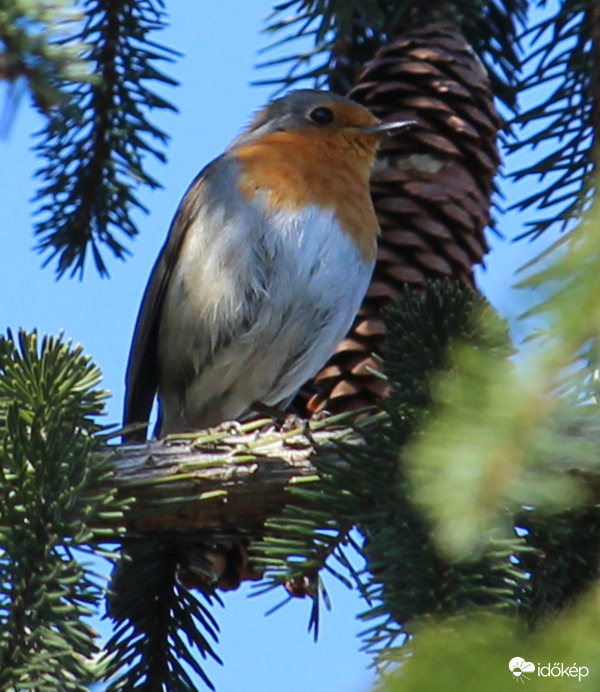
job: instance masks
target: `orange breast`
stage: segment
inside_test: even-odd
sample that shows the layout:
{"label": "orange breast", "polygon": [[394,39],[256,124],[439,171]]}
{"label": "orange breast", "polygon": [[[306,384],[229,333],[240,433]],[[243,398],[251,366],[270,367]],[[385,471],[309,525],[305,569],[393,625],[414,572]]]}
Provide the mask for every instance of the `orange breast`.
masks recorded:
{"label": "orange breast", "polygon": [[364,261],[374,261],[376,252],[376,239],[379,229],[369,192],[368,182],[378,138],[362,134],[357,128],[322,129],[308,127],[288,132],[274,132],[240,148],[236,157],[243,169],[238,185],[243,196],[249,201],[258,191],[267,191],[269,202],[275,211],[300,209],[310,204],[334,210],[338,221],[343,230],[352,237]]}

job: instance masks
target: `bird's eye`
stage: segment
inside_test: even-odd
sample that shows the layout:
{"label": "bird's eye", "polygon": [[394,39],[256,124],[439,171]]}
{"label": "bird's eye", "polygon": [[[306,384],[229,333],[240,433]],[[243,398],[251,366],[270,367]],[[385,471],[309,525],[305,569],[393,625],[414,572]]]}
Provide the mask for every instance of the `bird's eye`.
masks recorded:
{"label": "bird's eye", "polygon": [[334,115],[333,111],[329,108],[325,107],[317,107],[309,112],[308,117],[315,123],[319,125],[327,125],[332,123],[334,119]]}

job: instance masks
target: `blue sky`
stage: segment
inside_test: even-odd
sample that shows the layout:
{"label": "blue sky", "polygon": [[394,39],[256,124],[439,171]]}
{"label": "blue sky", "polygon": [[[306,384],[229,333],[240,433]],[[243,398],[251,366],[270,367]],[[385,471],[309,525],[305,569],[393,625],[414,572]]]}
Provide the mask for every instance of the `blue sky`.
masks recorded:
{"label": "blue sky", "polygon": [[[268,41],[260,32],[273,3],[269,0],[229,3],[206,0],[202,3],[169,3],[171,26],[159,40],[185,53],[183,58],[165,69],[181,81],[181,88],[163,90],[166,96],[179,107],[179,114],[163,113],[154,117],[158,125],[171,134],[167,166],[152,162],[149,171],[162,182],[164,189],[140,195],[151,214],[137,216],[142,235],[128,246],[133,254],[124,263],[107,257],[111,279],[101,280],[89,264],[83,282],[66,279],[56,282],[52,266],[41,269],[42,258],[33,251],[32,221],[35,161],[31,136],[43,122],[23,100],[7,139],[0,143],[0,207],[3,211],[3,250],[0,254],[0,328],[37,328],[40,333],[56,334],[62,331],[75,342],[82,344],[104,373],[104,388],[113,392],[107,408],[106,422],[118,423],[121,415],[124,373],[134,321],[152,264],[164,240],[172,216],[185,189],[201,167],[220,153],[271,94],[271,89],[249,86],[262,75],[253,67],[260,60],[256,51]],[[355,636],[363,627],[354,617],[365,608],[358,596],[330,583],[334,611],[323,616],[320,641],[315,645],[306,631],[310,604],[297,600],[267,618],[263,613],[284,595],[248,599],[248,587],[224,596],[225,608],[216,612],[222,631],[218,652],[226,666],[207,665],[207,670],[220,692],[282,692],[304,692],[309,689],[333,692],[358,692],[368,689],[374,676],[367,669],[370,659],[359,651],[360,642]],[[485,271],[478,271],[478,283],[502,315],[513,317],[520,311],[520,302],[511,288],[515,268],[543,248],[537,244],[513,244],[491,237],[492,248]],[[520,227],[515,216],[504,217],[501,228],[509,238],[518,234]]]}

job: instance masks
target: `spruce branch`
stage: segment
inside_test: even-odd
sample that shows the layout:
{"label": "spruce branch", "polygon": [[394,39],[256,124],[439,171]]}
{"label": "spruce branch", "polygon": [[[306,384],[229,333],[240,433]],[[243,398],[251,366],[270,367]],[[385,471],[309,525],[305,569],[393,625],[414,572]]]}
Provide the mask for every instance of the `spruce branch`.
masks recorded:
{"label": "spruce branch", "polygon": [[[129,689],[142,685],[150,689],[194,690],[194,683],[187,675],[184,663],[193,669],[212,690],[212,684],[198,661],[198,655],[220,661],[212,644],[217,641],[218,626],[208,607],[219,601],[214,584],[222,577],[214,563],[223,554],[224,544],[235,546],[261,537],[266,518],[277,514],[290,499],[288,489],[302,480],[315,483],[316,475],[309,458],[314,452],[315,440],[328,441],[348,432],[340,418],[315,421],[291,430],[262,430],[267,421],[255,421],[246,425],[230,424],[194,435],[172,436],[164,441],[120,448],[112,461],[126,494],[135,494],[139,500],[132,506],[132,518],[123,556],[113,575],[108,613],[114,621],[115,633],[107,645],[109,660],[107,675],[112,676],[110,690]],[[133,665],[123,669],[122,661],[132,661]],[[190,581],[199,591],[187,590]],[[143,468],[138,464],[143,449]],[[144,579],[144,588],[140,590],[140,579]]]}
{"label": "spruce branch", "polygon": [[31,92],[34,102],[39,109],[46,111],[60,103],[63,97],[60,86],[91,79],[90,66],[83,57],[85,47],[81,42],[70,40],[75,27],[83,18],[70,0],[58,0],[42,3],[23,0],[5,0],[0,11],[0,79],[7,81],[11,84],[7,106],[14,111],[25,88]]}
{"label": "spruce branch", "polygon": [[98,652],[95,633],[85,619],[99,606],[103,589],[90,569],[75,554],[74,550],[94,542],[94,534],[87,524],[89,516],[117,515],[122,508],[113,491],[98,491],[98,485],[110,475],[105,456],[98,453],[98,425],[93,419],[102,412],[106,393],[96,389],[101,377],[98,369],[83,355],[80,348],[53,338],[38,339],[36,333],[20,332],[16,344],[10,333],[0,341],[0,566],[2,573],[0,588],[0,689],[85,690],[84,684],[93,678],[91,658]]}
{"label": "spruce branch", "polygon": [[135,192],[140,186],[159,187],[159,183],[146,172],[145,163],[149,156],[164,161],[163,146],[169,137],[148,120],[147,111],[153,109],[176,110],[171,104],[148,87],[148,82],[171,85],[177,82],[156,68],[156,62],[174,59],[175,52],[151,40],[150,35],[164,27],[164,19],[160,0],[132,2],[125,0],[87,0],[85,4],[85,20],[79,34],[72,39],[89,45],[84,58],[94,67],[95,80],[65,88],[69,98],[51,113],[42,131],[36,149],[47,161],[35,174],[42,182],[35,199],[40,202],[36,232],[38,239],[37,249],[48,255],[44,264],[57,260],[56,272],[59,277],[68,272],[82,276],[87,255],[90,251],[96,268],[102,277],[109,275],[101,249],[105,245],[117,258],[123,258],[127,252],[115,230],[131,239],[139,232],[131,215],[137,210],[145,211]]}
{"label": "spruce branch", "polygon": [[540,214],[526,225],[527,230],[517,238],[534,238],[551,228],[564,231],[574,219],[578,219],[590,208],[595,191],[594,173],[598,136],[600,132],[600,93],[597,75],[600,63],[600,18],[595,0],[562,0],[554,5],[544,2],[546,10],[536,24],[527,28],[520,40],[531,45],[523,68],[528,76],[520,82],[519,91],[528,93],[530,105],[513,120],[517,138],[508,144],[508,151],[532,151],[542,145],[543,154],[512,174],[514,181],[533,178],[545,181],[542,185],[536,184],[536,191],[515,203],[512,208],[520,210],[535,209]]}
{"label": "spruce branch", "polygon": [[[600,314],[597,297],[600,272],[600,243],[594,230],[598,212],[597,208],[592,216],[528,267],[529,276],[520,283],[522,287],[536,287],[541,297],[536,307],[527,314],[543,315],[547,324],[535,355],[516,363],[498,360],[489,350],[474,350],[469,343],[457,344],[449,354],[455,361],[454,371],[433,382],[437,415],[407,454],[416,500],[424,506],[436,526],[436,534],[444,550],[457,557],[472,550],[489,530],[493,533],[506,523],[506,508],[514,510],[523,504],[541,506],[550,511],[552,502],[562,507],[579,502],[581,492],[564,475],[565,467],[558,462],[576,464],[584,450],[565,434],[555,453],[549,450],[548,433],[560,418],[591,416],[579,404],[591,391],[585,385],[592,377],[589,367],[598,337]],[[596,468],[597,457],[592,456],[587,463]],[[593,405],[591,417],[599,415]]]}
{"label": "spruce branch", "polygon": [[[431,22],[450,20],[457,24],[484,64],[489,74],[495,95],[512,109],[516,108],[515,87],[520,66],[520,46],[518,37],[525,22],[528,0],[509,0],[481,5],[477,0],[456,0],[451,3],[430,3],[426,8],[416,7],[411,1],[373,3],[369,0],[354,0],[342,3],[331,0],[289,0],[276,6],[267,21],[266,34],[277,38],[264,51],[296,43],[304,49],[259,64],[263,68],[279,68],[283,65],[290,65],[285,75],[263,80],[256,83],[278,85],[280,89],[292,87],[302,80],[312,80],[317,88],[327,87],[340,93],[347,93],[353,86],[357,70],[373,57],[379,48],[411,28]],[[307,43],[313,45],[305,49]]]}
{"label": "spruce branch", "polygon": [[[312,422],[290,430],[262,429],[272,423],[269,418],[244,424],[226,424],[217,428],[193,434],[173,435],[159,441],[105,447],[114,473],[109,483],[112,490],[118,489],[119,494],[135,499],[131,507],[129,529],[134,532],[196,531],[218,532],[225,527],[242,526],[249,530],[259,528],[269,516],[274,516],[289,500],[289,488],[318,480],[313,460],[316,444],[324,458],[339,459],[332,443],[341,438],[352,438],[359,444],[360,438],[349,426],[349,413]],[[115,524],[109,519],[102,519],[102,528],[109,530]],[[370,424],[368,418],[361,425]]]}
{"label": "spruce branch", "polygon": [[370,469],[371,505],[358,517],[357,525],[365,537],[363,552],[367,560],[365,579],[367,593],[372,604],[361,617],[371,625],[363,634],[366,650],[376,654],[382,665],[394,657],[396,647],[403,644],[419,622],[433,614],[452,615],[473,608],[503,610],[515,608],[526,588],[526,578],[517,558],[526,545],[519,537],[489,536],[480,550],[471,552],[458,561],[449,558],[436,542],[433,522],[419,501],[411,475],[408,454],[412,446],[420,440],[430,421],[437,418],[436,380],[441,376],[456,377],[453,351],[458,343],[468,344],[472,351],[486,353],[498,362],[503,362],[511,349],[506,327],[479,294],[449,282],[432,282],[421,297],[407,290],[385,317],[389,336],[384,360],[385,370],[393,385],[391,396],[384,402],[390,421],[381,434],[367,434],[365,449],[357,448],[343,457],[357,473]]}
{"label": "spruce branch", "polygon": [[[346,583],[354,583],[370,605],[363,617],[373,625],[364,633],[366,649],[387,658],[394,643],[408,631],[412,623],[433,613],[456,613],[471,608],[516,608],[527,582],[515,556],[527,547],[522,539],[489,538],[483,550],[458,563],[448,560],[431,537],[432,523],[414,500],[412,484],[406,473],[403,450],[420,431],[433,404],[433,380],[452,366],[449,347],[458,340],[468,341],[473,349],[485,349],[503,360],[510,349],[504,324],[492,315],[485,301],[473,292],[447,282],[433,282],[421,297],[407,290],[387,316],[388,352],[385,363],[392,385],[392,395],[384,402],[388,415],[376,417],[361,433],[362,444],[349,444],[343,438],[335,443],[335,451],[344,463],[321,457],[318,451],[313,459],[320,482],[291,490],[290,502],[279,516],[266,522],[262,540],[254,543],[252,553],[256,562],[267,567],[266,581],[258,587],[262,593],[284,583],[292,595],[310,595],[314,598],[310,622],[315,632],[319,617],[319,596],[323,591],[321,577],[329,572]],[[361,570],[355,570],[343,551],[343,544],[350,541],[353,527],[359,531],[365,541],[357,548],[367,563]]]}
{"label": "spruce branch", "polygon": [[454,350],[455,369],[433,382],[437,412],[415,442],[404,451],[413,498],[431,522],[431,533],[441,552],[453,560],[465,559],[497,536],[512,540],[512,526],[527,547],[514,553],[522,566],[531,576],[521,597],[516,601],[527,619],[533,623],[573,601],[597,578],[600,555],[597,548],[598,532],[597,485],[592,479],[598,474],[600,458],[595,443],[600,418],[598,404],[593,395],[599,325],[598,280],[600,273],[600,244],[596,231],[599,211],[597,206],[582,224],[527,267],[528,276],[520,285],[537,288],[541,297],[532,313],[543,316],[547,326],[538,336],[538,350],[521,363],[496,363],[484,353],[473,352],[466,343]]}
{"label": "spruce branch", "polygon": [[127,564],[119,563],[112,588],[118,591],[118,599],[114,596],[110,599],[108,612],[113,620],[115,632],[105,647],[106,665],[105,678],[110,681],[107,688],[110,692],[140,688],[170,692],[195,692],[197,687],[183,663],[203,680],[210,689],[214,687],[197,658],[197,653],[204,659],[210,657],[221,663],[210,641],[217,642],[219,627],[208,607],[221,600],[208,585],[199,593],[194,593],[180,584],[177,573],[182,554],[177,545],[148,540],[145,544],[139,544],[131,555],[135,561],[135,570],[127,575]]}
{"label": "spruce branch", "polygon": [[[115,539],[125,526],[132,540],[150,536],[171,534],[194,543],[201,535],[231,538],[235,526],[242,526],[253,536],[269,518],[278,517],[283,507],[295,498],[301,509],[323,493],[323,478],[330,478],[325,487],[341,489],[348,480],[357,494],[361,492],[373,502],[367,483],[373,473],[369,448],[365,443],[365,433],[372,428],[385,438],[399,429],[381,414],[368,417],[357,428],[348,424],[349,413],[309,423],[309,437],[302,428],[285,431],[257,429],[271,421],[261,420],[239,426],[212,430],[183,436],[174,435],[160,441],[153,440],[143,444],[108,445],[101,448],[112,474],[98,484],[98,494],[115,493],[130,503],[127,516],[105,514],[89,517],[92,527],[108,540]],[[600,456],[600,424],[594,411],[561,409],[551,421],[535,452],[558,471],[580,475],[591,480],[594,476],[594,458]],[[378,482],[378,490],[390,481],[384,474]],[[578,463],[582,459],[592,459],[588,464]]]}
{"label": "spruce branch", "polygon": [[[545,627],[533,636],[516,621],[501,614],[472,613],[469,617],[432,618],[421,624],[414,638],[405,649],[400,659],[402,663],[392,674],[385,677],[376,688],[382,692],[427,692],[434,689],[443,692],[453,692],[458,689],[465,692],[500,692],[533,684],[544,677],[552,691],[569,692],[581,684],[595,690],[600,683],[600,673],[594,664],[599,654],[597,623],[599,613],[597,592],[555,621],[545,623]],[[533,671],[526,670],[518,677],[508,666],[517,656],[533,663]],[[572,668],[572,674],[560,675],[561,671]]]}

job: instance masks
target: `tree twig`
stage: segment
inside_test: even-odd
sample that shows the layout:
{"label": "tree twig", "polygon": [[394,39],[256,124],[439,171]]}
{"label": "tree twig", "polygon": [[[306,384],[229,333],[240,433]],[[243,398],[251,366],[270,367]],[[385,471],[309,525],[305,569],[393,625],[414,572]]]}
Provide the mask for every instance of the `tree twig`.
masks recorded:
{"label": "tree twig", "polygon": [[[110,480],[110,489],[116,488],[121,496],[134,498],[126,519],[126,530],[136,532],[224,530],[238,528],[251,529],[260,527],[267,518],[278,513],[289,500],[289,488],[300,483],[318,481],[317,471],[311,460],[318,446],[320,455],[331,455],[330,459],[338,458],[334,442],[342,439],[346,442],[360,443],[360,437],[348,424],[350,417],[346,414],[311,423],[289,430],[264,429],[270,420],[254,421],[245,425],[228,425],[197,434],[171,436],[164,440],[133,445],[125,444],[111,449],[114,474]],[[95,528],[109,529],[114,527],[104,524]]]}

